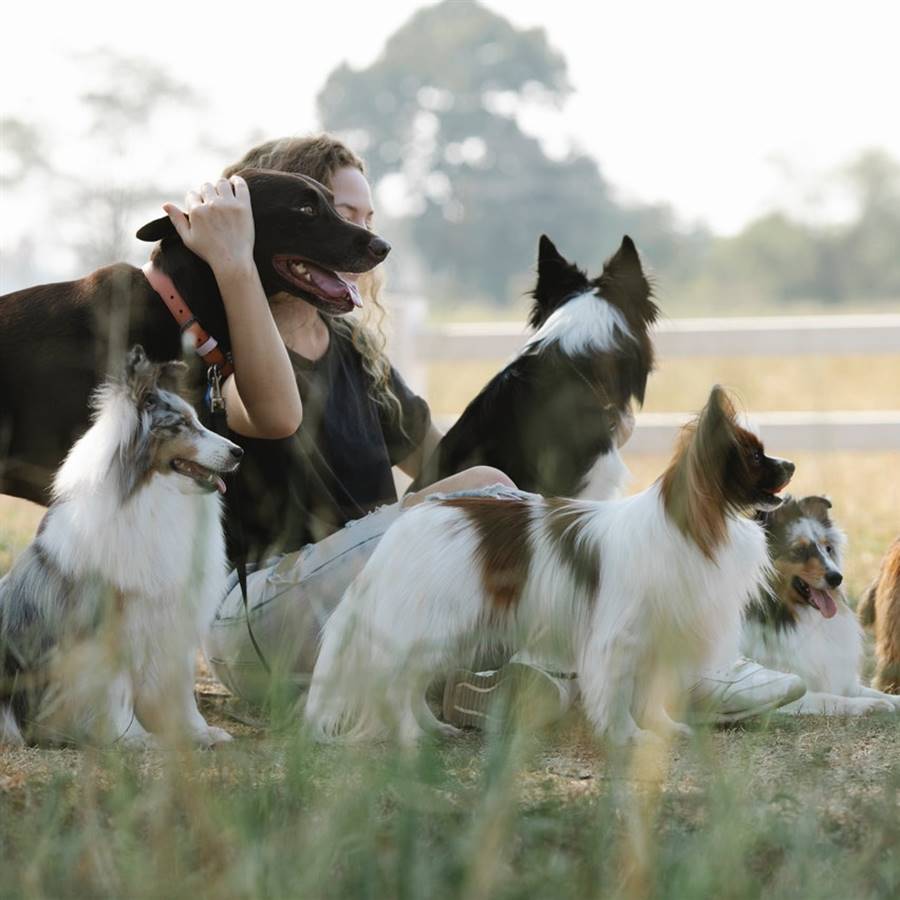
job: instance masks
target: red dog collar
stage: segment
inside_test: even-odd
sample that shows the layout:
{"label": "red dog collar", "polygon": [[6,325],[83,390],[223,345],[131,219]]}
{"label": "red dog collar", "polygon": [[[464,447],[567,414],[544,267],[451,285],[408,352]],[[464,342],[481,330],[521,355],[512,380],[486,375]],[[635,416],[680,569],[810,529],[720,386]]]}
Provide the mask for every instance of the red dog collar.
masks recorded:
{"label": "red dog collar", "polygon": [[169,276],[159,269],[152,260],[143,265],[142,270],[154,291],[159,295],[176,321],[183,335],[189,335],[197,355],[201,357],[207,366],[218,366],[221,378],[226,378],[235,371],[232,362],[220,349],[217,342],[201,325],[191,311]]}

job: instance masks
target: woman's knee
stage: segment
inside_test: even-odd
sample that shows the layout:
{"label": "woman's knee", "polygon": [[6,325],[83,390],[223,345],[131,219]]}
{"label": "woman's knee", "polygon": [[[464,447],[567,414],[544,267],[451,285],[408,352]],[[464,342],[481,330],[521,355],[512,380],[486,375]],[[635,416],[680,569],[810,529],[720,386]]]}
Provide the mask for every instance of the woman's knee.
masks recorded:
{"label": "woman's knee", "polygon": [[479,488],[499,484],[513,488],[517,487],[512,479],[501,470],[490,466],[478,465],[462,471],[456,477],[460,478],[464,488]]}

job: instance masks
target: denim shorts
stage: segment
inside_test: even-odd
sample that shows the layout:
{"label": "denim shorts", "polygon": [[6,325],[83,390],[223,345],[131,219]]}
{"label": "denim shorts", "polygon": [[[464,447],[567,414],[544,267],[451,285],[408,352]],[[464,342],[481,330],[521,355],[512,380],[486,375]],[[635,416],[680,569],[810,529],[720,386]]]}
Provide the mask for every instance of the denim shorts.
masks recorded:
{"label": "denim shorts", "polygon": [[[316,661],[322,629],[348,587],[370,558],[382,536],[402,512],[400,502],[377,509],[360,519],[350,521],[339,531],[314,544],[307,545],[297,551],[268,560],[248,573],[247,596],[248,616],[245,610],[236,570],[230,573],[226,595],[219,607],[205,643],[206,656],[216,677],[234,693],[250,703],[260,703],[269,691],[270,677],[251,640],[248,622],[266,663],[277,677],[300,692],[308,687]],[[485,488],[430,496],[428,501],[460,496],[522,497],[523,493],[499,484]]]}

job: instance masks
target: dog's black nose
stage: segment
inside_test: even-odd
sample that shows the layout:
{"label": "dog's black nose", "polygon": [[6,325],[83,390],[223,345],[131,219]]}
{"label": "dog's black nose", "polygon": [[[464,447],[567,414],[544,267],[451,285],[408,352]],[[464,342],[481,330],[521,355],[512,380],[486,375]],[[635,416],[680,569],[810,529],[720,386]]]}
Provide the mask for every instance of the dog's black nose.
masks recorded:
{"label": "dog's black nose", "polygon": [[233,446],[230,451],[232,457],[236,459],[241,459],[244,454],[244,452],[242,448],[238,446]]}
{"label": "dog's black nose", "polygon": [[391,249],[391,245],[386,241],[378,237],[374,237],[369,241],[368,250],[369,254],[380,261],[386,258]]}
{"label": "dog's black nose", "polygon": [[833,571],[826,574],[826,581],[829,586],[830,587],[834,588],[838,586],[842,583],[843,578],[841,572]]}

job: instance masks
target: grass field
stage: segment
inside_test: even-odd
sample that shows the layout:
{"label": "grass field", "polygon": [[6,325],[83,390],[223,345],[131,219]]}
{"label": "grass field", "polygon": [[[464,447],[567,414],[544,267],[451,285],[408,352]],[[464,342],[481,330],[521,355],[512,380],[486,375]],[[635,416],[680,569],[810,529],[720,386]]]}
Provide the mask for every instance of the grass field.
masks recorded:
{"label": "grass field", "polygon": [[[697,737],[628,757],[609,752],[594,739],[577,709],[548,733],[523,729],[432,744],[405,753],[387,746],[351,749],[310,744],[286,706],[275,710],[270,728],[237,723],[227,715],[232,701],[222,687],[203,675],[197,684],[203,710],[211,721],[231,730],[237,741],[214,752],[0,748],[0,900],[58,898],[273,898],[428,898],[546,898],[556,900],[599,898],[698,900],[709,898],[894,898],[900,891],[900,717],[876,716],[860,720],[772,717],[739,727],[698,732]],[[650,383],[648,410],[687,410],[700,406],[713,379],[733,385],[749,409],[896,408],[896,358],[766,361],[762,374],[747,360],[675,361]],[[853,599],[876,572],[878,558],[900,526],[900,453],[794,454],[776,447],[796,461],[795,493],[827,492],[851,542],[844,572]],[[457,411],[498,367],[454,367],[452,373],[432,367],[432,402],[436,411]],[[0,497],[0,573],[31,538],[43,511],[39,507]],[[664,457],[628,456],[635,491],[651,483],[665,465]]]}

